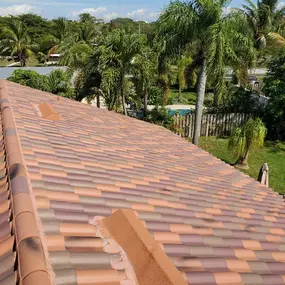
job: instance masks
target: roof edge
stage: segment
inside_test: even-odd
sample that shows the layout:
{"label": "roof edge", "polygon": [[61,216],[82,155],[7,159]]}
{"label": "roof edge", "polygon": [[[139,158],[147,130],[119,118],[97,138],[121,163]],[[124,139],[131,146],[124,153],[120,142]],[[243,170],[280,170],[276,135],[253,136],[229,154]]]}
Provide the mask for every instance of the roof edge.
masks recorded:
{"label": "roof edge", "polygon": [[0,107],[2,119],[4,138],[4,142],[6,150],[6,156],[8,175],[8,181],[11,191],[11,209],[13,217],[12,228],[16,238],[16,249],[20,282],[22,285],[35,284],[50,285],[54,283],[51,278],[47,256],[47,251],[44,246],[43,239],[43,234],[34,198],[32,193],[32,189],[25,164],[19,139],[12,109],[10,104],[6,80],[0,80]]}
{"label": "roof edge", "polygon": [[158,242],[154,240],[147,230],[136,216],[132,210],[121,209],[119,210],[109,217],[104,219],[103,222],[110,234],[119,244],[126,253],[134,268],[139,285],[150,285],[148,284],[158,285],[162,284],[167,285],[187,285],[188,283],[183,279],[182,275],[170,260],[163,250]]}

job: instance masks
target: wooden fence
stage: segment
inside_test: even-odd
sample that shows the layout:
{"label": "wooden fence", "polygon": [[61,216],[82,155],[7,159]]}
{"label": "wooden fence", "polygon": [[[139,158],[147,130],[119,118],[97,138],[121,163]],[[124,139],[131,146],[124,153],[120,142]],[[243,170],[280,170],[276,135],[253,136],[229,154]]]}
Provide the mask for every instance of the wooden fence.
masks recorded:
{"label": "wooden fence", "polygon": [[[201,132],[201,136],[229,136],[236,127],[240,126],[246,122],[250,118],[255,116],[251,113],[228,113],[226,114],[204,114],[202,117]],[[176,132],[183,137],[193,138],[194,134],[195,118],[195,114],[188,114],[183,116],[178,114],[173,116]]]}

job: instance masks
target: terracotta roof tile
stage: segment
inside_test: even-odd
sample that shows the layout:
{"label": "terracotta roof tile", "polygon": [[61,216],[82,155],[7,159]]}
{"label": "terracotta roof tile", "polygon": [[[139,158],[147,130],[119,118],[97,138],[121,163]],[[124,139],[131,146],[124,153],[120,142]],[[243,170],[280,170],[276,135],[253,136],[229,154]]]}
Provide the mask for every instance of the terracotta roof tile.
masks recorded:
{"label": "terracotta roof tile", "polygon": [[[12,83],[1,81],[0,166],[0,285],[11,285],[21,281],[23,285],[50,284],[49,275],[55,284],[70,285],[100,284],[109,285],[134,285],[125,267],[115,267],[113,262],[119,258],[111,252],[118,249],[103,238],[97,226],[92,224],[94,217],[108,217],[118,209],[132,209],[152,236],[161,244],[164,251],[189,284],[205,285],[242,284],[285,284],[285,212],[284,201],[281,196],[193,145],[162,128],[110,112],[85,105],[63,98],[59,102],[56,96]],[[46,120],[40,116],[37,106],[44,101],[60,114],[60,121]],[[38,264],[32,264],[32,258],[39,258]]]}

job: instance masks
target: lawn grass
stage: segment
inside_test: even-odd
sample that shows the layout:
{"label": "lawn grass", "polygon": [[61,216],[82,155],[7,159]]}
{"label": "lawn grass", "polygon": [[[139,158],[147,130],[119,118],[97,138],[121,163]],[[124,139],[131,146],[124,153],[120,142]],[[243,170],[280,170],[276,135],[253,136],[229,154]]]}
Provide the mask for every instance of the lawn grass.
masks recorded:
{"label": "lawn grass", "polygon": [[[196,100],[196,96],[195,92],[191,92],[183,91],[182,94],[182,99],[180,103],[180,104],[184,104],[195,105]],[[173,104],[177,104],[178,102],[179,95],[179,91],[175,89],[171,89],[171,93],[169,97],[170,101],[172,101]]]}
{"label": "lawn grass", "polygon": [[[181,102],[177,102],[179,101],[179,92],[177,89],[173,88],[172,87],[171,92],[169,98],[169,105],[176,104],[195,105],[197,96],[196,92],[194,89],[191,91],[182,91],[182,97]],[[211,93],[207,93],[205,94],[205,98],[204,105],[207,107],[212,106],[213,102],[213,94]]]}
{"label": "lawn grass", "polygon": [[[281,194],[285,194],[285,176],[284,172],[285,168],[285,143],[278,143],[266,142],[264,147],[260,149],[250,152],[249,159],[249,165],[250,169],[245,171],[248,175],[255,179],[257,179],[260,167],[265,162],[267,162],[269,166],[269,181],[270,185],[273,189]],[[232,153],[228,148],[228,139],[224,139],[212,137],[201,137],[200,140],[200,147],[206,150],[215,156],[228,163],[231,164],[235,163],[236,159],[234,157]]]}
{"label": "lawn grass", "polygon": [[0,67],[5,67],[9,64],[13,62],[11,61],[9,61],[5,59],[1,58],[0,61]]}
{"label": "lawn grass", "polygon": [[[27,62],[27,66],[31,67],[44,66],[44,65],[39,63],[36,57],[34,55],[30,57]],[[13,61],[12,60],[8,61],[7,59],[1,58],[0,61],[0,67],[7,67],[8,65],[13,63]],[[20,64],[16,65],[12,67],[20,67]]]}

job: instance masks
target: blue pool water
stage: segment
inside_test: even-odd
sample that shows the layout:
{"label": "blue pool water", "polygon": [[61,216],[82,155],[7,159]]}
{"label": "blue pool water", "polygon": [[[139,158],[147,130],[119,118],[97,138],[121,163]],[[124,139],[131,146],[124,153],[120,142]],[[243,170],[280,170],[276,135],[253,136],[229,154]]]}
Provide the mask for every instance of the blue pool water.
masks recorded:
{"label": "blue pool water", "polygon": [[169,115],[173,116],[174,115],[178,113],[178,114],[183,115],[190,114],[194,111],[188,109],[184,110],[182,109],[180,110],[170,110],[168,111]]}

